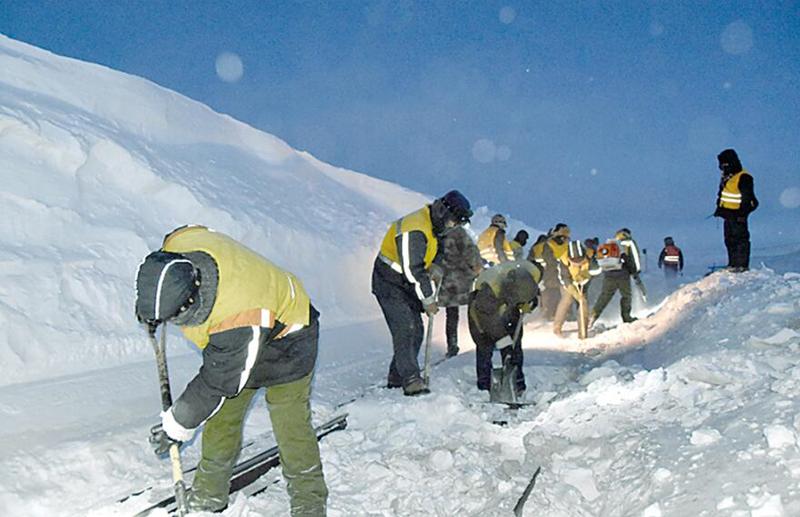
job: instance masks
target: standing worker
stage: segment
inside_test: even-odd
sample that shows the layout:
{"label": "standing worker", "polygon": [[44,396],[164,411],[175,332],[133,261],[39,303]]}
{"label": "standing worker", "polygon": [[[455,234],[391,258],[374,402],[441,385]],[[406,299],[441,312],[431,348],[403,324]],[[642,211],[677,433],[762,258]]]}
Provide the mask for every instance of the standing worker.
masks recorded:
{"label": "standing worker", "polygon": [[541,308],[544,318],[550,321],[554,320],[557,307],[561,297],[561,285],[558,278],[558,265],[560,258],[566,254],[571,232],[569,227],[563,223],[558,223],[548,234],[547,238],[542,242],[534,245],[529,252],[528,260],[537,263],[543,268],[542,289],[540,296]]}
{"label": "standing worker", "polygon": [[663,268],[666,279],[673,279],[677,277],[678,273],[683,271],[684,265],[684,258],[681,249],[676,246],[672,237],[666,237],[664,240],[664,247],[659,255],[658,264],[659,269]]}
{"label": "standing worker", "polygon": [[525,254],[524,249],[529,238],[529,233],[525,230],[519,230],[513,239],[510,243],[514,256],[514,260],[519,260],[525,258]]}
{"label": "standing worker", "polygon": [[418,359],[424,332],[421,315],[424,311],[430,318],[438,312],[435,288],[430,276],[430,269],[438,250],[438,239],[457,226],[467,223],[472,213],[469,202],[460,192],[453,190],[433,202],[397,220],[389,226],[374,264],[372,278],[372,290],[381,308],[392,336],[393,352],[387,379],[387,387],[403,389],[405,395],[412,396],[430,392],[420,375]]}
{"label": "standing worker", "polygon": [[755,195],[753,177],[748,171],[744,170],[735,149],[725,149],[718,156],[718,165],[721,175],[714,216],[724,218],[724,240],[728,256],[728,270],[734,272],[741,272],[749,270],[750,250],[750,236],[748,226],[748,215],[758,208],[759,203]]}
{"label": "standing worker", "polygon": [[446,307],[446,323],[447,357],[453,357],[459,353],[458,340],[459,311],[461,305],[467,305],[474,281],[483,268],[482,262],[478,248],[464,227],[458,226],[450,231],[440,240],[441,248],[436,259],[436,265],[440,266],[443,274],[438,297],[438,305]]}
{"label": "standing worker", "polygon": [[490,226],[480,234],[477,244],[482,258],[487,267],[500,263],[514,260],[514,253],[511,245],[507,239],[505,231],[507,227],[507,222],[505,217],[501,214],[495,214],[491,220]]}
{"label": "standing worker", "polygon": [[598,263],[603,271],[603,280],[600,294],[591,312],[589,327],[594,323],[613,297],[616,292],[620,291],[620,302],[621,316],[624,323],[629,323],[637,320],[631,315],[632,305],[632,295],[631,278],[633,278],[644,294],[644,289],[639,276],[641,269],[638,247],[632,237],[629,229],[623,227],[615,234],[615,239],[611,239],[598,247]]}
{"label": "standing worker", "polygon": [[162,413],[162,423],[151,430],[151,441],[160,455],[166,452],[172,443],[188,442],[202,424],[202,456],[186,503],[191,512],[218,512],[227,507],[232,470],[241,447],[244,417],[252,398],[259,388],[266,387],[266,399],[290,499],[292,516],[325,516],[327,493],[316,435],[311,424],[310,397],[313,373],[318,350],[319,316],[299,280],[233,239],[202,226],[184,226],[166,235],[161,249],[146,256],[137,273],[136,317],[153,328],[168,321],[179,326],[185,336],[202,350],[203,366],[171,407]]}
{"label": "standing worker", "polygon": [[561,298],[556,311],[553,329],[554,334],[559,337],[563,336],[562,328],[570,308],[575,300],[578,304],[578,323],[579,337],[583,339],[587,338],[589,311],[586,289],[592,276],[600,274],[599,266],[592,262],[587,255],[585,247],[579,240],[569,242],[568,253],[561,257],[558,266],[559,280],[561,284]]}

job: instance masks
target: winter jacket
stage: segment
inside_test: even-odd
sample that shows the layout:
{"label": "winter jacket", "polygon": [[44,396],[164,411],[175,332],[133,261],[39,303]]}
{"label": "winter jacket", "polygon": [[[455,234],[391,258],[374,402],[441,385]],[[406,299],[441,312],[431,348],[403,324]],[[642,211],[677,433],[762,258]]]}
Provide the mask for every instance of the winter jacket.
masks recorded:
{"label": "winter jacket", "polygon": [[622,264],[622,268],[617,270],[605,271],[604,274],[611,277],[618,277],[630,275],[636,277],[641,271],[641,260],[637,244],[632,238],[628,238],[617,241],[620,247]]}
{"label": "winter jacket", "polygon": [[566,239],[561,245],[551,238],[543,242],[535,245],[530,249],[528,260],[539,264],[544,269],[542,283],[548,288],[553,288],[558,289],[560,283],[558,279],[558,263],[559,259],[567,254],[569,243]]}
{"label": "winter jacket", "polygon": [[585,258],[578,262],[573,261],[565,254],[558,260],[558,278],[561,285],[576,299],[579,297],[579,288],[583,289],[589,282],[592,276],[598,275],[602,272],[597,264],[588,258]]}
{"label": "winter jacket", "polygon": [[378,257],[378,260],[389,266],[398,275],[385,278],[389,282],[404,288],[411,288],[419,300],[424,304],[432,303],[434,299],[434,286],[429,273],[430,267],[438,252],[438,241],[434,234],[429,204],[405,216],[392,223],[384,236]]}
{"label": "winter jacket", "polygon": [[510,244],[506,237],[505,230],[497,226],[491,225],[478,237],[478,247],[480,251],[481,258],[487,263],[492,265],[514,260],[514,253]]}
{"label": "winter jacket", "polygon": [[682,252],[677,246],[669,245],[664,247],[660,253],[658,260],[658,268],[667,267],[682,271],[684,264],[684,260]]}
{"label": "winter jacket", "polygon": [[718,191],[716,209],[714,215],[725,219],[737,219],[746,218],[749,214],[757,209],[759,203],[754,193],[754,184],[752,175],[747,170],[741,170],[731,175],[722,175]]}
{"label": "winter jacket", "polygon": [[522,268],[530,274],[537,285],[541,279],[541,272],[539,268],[528,261],[523,260],[504,263],[486,270],[480,274],[476,281],[476,289],[471,295],[468,314],[474,325],[491,341],[496,343],[502,339],[512,336],[522,312],[534,310],[536,301],[535,297],[531,300],[514,299],[505,301],[501,295],[501,286],[508,272],[514,269]]}
{"label": "winter jacket", "polygon": [[466,230],[462,227],[456,227],[447,233],[440,241],[439,252],[435,261],[442,269],[444,274],[439,292],[437,303],[441,306],[453,306],[466,305],[469,300],[469,295],[475,279],[482,270],[482,261],[478,248]]}
{"label": "winter jacket", "polygon": [[309,297],[298,279],[226,235],[198,226],[190,226],[177,230],[166,237],[162,250],[185,255],[200,272],[200,294],[198,304],[175,320],[185,336],[202,350],[203,366],[164,418],[188,430],[196,428],[216,412],[226,398],[234,397],[243,389],[277,385],[297,380],[309,374],[313,369],[317,354],[318,313],[311,306]]}

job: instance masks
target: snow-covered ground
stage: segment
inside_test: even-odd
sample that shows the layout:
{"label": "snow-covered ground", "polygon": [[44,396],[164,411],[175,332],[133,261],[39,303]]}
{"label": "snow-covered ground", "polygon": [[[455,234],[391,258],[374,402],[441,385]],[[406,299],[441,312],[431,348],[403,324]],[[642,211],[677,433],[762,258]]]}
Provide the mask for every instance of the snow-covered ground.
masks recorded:
{"label": "snow-covered ground", "polygon": [[[159,401],[152,351],[132,315],[133,280],[138,262],[173,226],[202,222],[234,236],[300,276],[324,315],[313,405],[317,423],[347,411],[349,428],[326,437],[321,445],[332,516],[508,515],[536,469],[542,467],[524,515],[567,516],[800,516],[800,365],[800,260],[797,252],[754,258],[754,270],[744,274],[717,273],[704,278],[701,264],[670,285],[653,268],[644,275],[650,301],[635,300],[636,323],[619,326],[616,300],[599,321],[609,329],[580,342],[570,322],[566,339],[559,339],[534,315],[525,330],[527,400],[536,404],[514,411],[487,404],[487,395],[475,389],[474,354],[462,311],[461,354],[432,370],[432,395],[414,398],[373,386],[384,380],[390,354],[389,335],[369,290],[370,265],[387,223],[430,198],[367,176],[331,167],[283,142],[146,81],[94,65],[62,58],[0,36],[0,277],[0,515],[132,515],[170,488],[168,464],[154,456],[146,441],[148,427],[157,421]],[[256,497],[236,496],[225,515],[288,515],[288,500],[278,472],[271,473],[276,482]],[[176,392],[193,376],[200,358],[173,329],[169,336],[170,368]],[[272,444],[264,402],[254,405],[246,423],[244,457]],[[434,359],[442,357],[444,319],[441,313],[435,320]],[[197,463],[198,439],[183,448],[187,468]],[[473,223],[481,229],[493,212],[482,207]],[[149,485],[155,488],[120,504],[116,501]]]}

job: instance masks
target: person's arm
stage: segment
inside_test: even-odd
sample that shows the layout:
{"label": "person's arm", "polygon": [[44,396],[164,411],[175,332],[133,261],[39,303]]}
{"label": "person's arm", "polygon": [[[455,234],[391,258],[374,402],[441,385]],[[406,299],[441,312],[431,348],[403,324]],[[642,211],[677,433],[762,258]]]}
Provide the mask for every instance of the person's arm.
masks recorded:
{"label": "person's arm", "polygon": [[754,184],[752,176],[749,174],[742,174],[739,180],[739,189],[742,195],[742,201],[741,210],[745,216],[757,209],[759,203],[754,193]]}
{"label": "person's arm", "polygon": [[502,262],[508,262],[509,260],[506,254],[506,251],[504,245],[506,240],[505,235],[505,231],[499,228],[495,232],[493,245],[499,261]]}
{"label": "person's arm", "polygon": [[425,266],[425,257],[428,245],[428,241],[424,233],[420,231],[401,232],[396,238],[400,261],[405,279],[414,286],[415,293],[424,305],[434,302],[434,288],[429,274]]}
{"label": "person's arm", "polygon": [[473,300],[473,308],[478,319],[479,326],[485,335],[497,345],[500,345],[499,341],[508,336],[507,323],[507,316],[506,312],[501,313],[502,303],[494,294],[489,286],[484,284],[478,290]]}
{"label": "person's arm", "polygon": [[189,383],[183,393],[162,416],[163,429],[171,438],[180,441],[188,441],[193,435],[195,430],[218,411],[225,399],[235,397],[244,388],[249,377],[261,344],[266,343],[284,327],[278,323],[272,328],[257,326],[245,326],[233,328],[209,335],[209,341],[202,354],[203,362],[199,372]]}
{"label": "person's arm", "polygon": [[683,255],[682,250],[679,249],[679,270],[682,271],[684,267],[684,259]]}
{"label": "person's arm", "polygon": [[666,248],[663,248],[659,256],[657,265],[659,269],[661,269],[666,255]]}

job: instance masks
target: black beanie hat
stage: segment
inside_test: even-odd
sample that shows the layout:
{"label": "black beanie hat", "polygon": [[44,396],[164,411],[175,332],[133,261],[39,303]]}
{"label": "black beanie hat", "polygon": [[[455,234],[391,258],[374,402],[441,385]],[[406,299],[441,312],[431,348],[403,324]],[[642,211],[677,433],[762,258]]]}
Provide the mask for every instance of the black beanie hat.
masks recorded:
{"label": "black beanie hat", "polygon": [[[738,156],[735,150],[731,148],[724,150],[717,156],[720,168],[729,173],[736,173],[742,170],[742,166]],[[728,164],[728,166],[723,168],[723,164]]]}
{"label": "black beanie hat", "polygon": [[155,324],[166,321],[175,316],[192,303],[199,286],[199,273],[190,260],[180,254],[161,251],[155,251],[147,256],[139,268],[137,275],[136,288],[137,292],[136,305],[136,314],[140,322]]}

